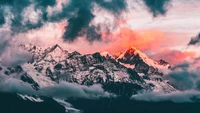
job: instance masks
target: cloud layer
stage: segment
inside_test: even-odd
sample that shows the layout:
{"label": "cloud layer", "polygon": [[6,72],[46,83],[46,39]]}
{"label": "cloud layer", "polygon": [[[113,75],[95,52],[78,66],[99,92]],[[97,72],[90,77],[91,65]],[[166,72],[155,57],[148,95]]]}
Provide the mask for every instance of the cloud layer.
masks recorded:
{"label": "cloud layer", "polygon": [[[0,3],[1,7],[0,8],[0,26],[6,25],[10,26],[10,28],[14,34],[22,32],[27,32],[31,30],[38,29],[42,27],[47,23],[57,23],[67,19],[66,27],[64,28],[63,39],[66,41],[72,42],[78,38],[76,37],[86,37],[87,40],[91,42],[95,40],[101,40],[102,26],[109,26],[104,23],[100,23],[104,25],[94,24],[92,22],[96,16],[102,16],[100,13],[94,14],[94,12],[98,7],[103,10],[109,13],[111,17],[113,16],[116,20],[120,19],[122,13],[128,10],[127,6],[132,4],[127,4],[127,0],[60,0],[62,1],[56,0],[8,0],[10,1],[5,0],[1,0]],[[165,14],[167,10],[166,6],[171,0],[144,0],[144,3],[153,15],[156,16]]]}
{"label": "cloud layer", "polygon": [[134,95],[133,94],[132,99],[136,100],[147,101],[155,102],[166,101],[171,101],[179,103],[188,102],[193,102],[197,101],[195,99],[199,100],[198,99],[200,98],[200,92],[192,90],[188,91],[178,91],[170,93],[165,94],[163,93],[146,93]]}
{"label": "cloud layer", "polygon": [[104,91],[101,86],[102,85],[95,84],[97,85],[88,86],[80,85],[72,83],[64,82],[62,82],[53,86],[44,87],[37,91],[32,88],[29,84],[15,78],[7,77],[1,75],[0,78],[0,92],[7,92],[23,94],[30,95],[46,96],[51,97],[63,99],[72,98],[84,98],[97,99],[101,97],[107,97],[114,96],[114,95]]}

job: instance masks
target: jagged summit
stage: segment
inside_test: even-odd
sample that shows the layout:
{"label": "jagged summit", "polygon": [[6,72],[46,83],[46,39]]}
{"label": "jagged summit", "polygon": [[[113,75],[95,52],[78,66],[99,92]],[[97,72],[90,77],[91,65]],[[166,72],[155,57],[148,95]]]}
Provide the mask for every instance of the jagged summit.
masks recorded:
{"label": "jagged summit", "polygon": [[124,53],[125,52],[121,51],[116,53],[112,56],[115,58],[116,60],[120,55]]}
{"label": "jagged summit", "polygon": [[103,52],[101,52],[100,55],[106,57],[108,59],[114,59],[114,58],[109,52],[105,51]]}
{"label": "jagged summit", "polygon": [[147,65],[152,67],[156,69],[165,68],[166,68],[170,67],[169,63],[168,63],[165,61],[161,59],[160,61],[156,61],[149,57],[147,55],[136,48],[135,47],[131,47],[127,49],[123,52],[116,53],[114,56],[115,56],[114,58],[120,62],[123,63],[132,65],[136,65],[142,63],[148,64]]}
{"label": "jagged summit", "polygon": [[[48,47],[47,49],[44,50],[46,52],[50,53],[50,52],[53,52],[53,51],[62,51],[63,52],[64,50],[58,44],[55,44],[53,47]],[[65,51],[66,51],[66,50]]]}

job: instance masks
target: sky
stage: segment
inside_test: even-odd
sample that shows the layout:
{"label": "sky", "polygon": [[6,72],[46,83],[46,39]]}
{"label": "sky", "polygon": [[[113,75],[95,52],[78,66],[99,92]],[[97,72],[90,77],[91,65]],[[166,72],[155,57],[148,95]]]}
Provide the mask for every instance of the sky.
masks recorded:
{"label": "sky", "polygon": [[42,0],[2,0],[0,3],[0,36],[1,40],[0,45],[1,49],[0,54],[7,50],[6,48],[10,46],[22,44],[33,44],[43,46],[51,46],[57,44],[69,51],[77,51],[83,54],[107,51],[112,54],[115,54],[116,52],[123,51],[132,46],[137,48],[151,57],[156,60],[163,59],[172,64],[178,64],[191,59],[199,62],[198,58],[200,57],[199,45],[200,43],[200,35],[198,36],[200,32],[200,0],[81,0],[52,0],[48,1]]}

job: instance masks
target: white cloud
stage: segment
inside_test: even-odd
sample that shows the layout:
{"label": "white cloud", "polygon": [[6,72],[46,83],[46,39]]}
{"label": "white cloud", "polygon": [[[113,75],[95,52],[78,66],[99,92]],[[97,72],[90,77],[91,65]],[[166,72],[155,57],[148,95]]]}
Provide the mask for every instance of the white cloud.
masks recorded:
{"label": "white cloud", "polygon": [[159,102],[160,101],[171,101],[179,103],[186,102],[192,102],[196,101],[192,99],[196,99],[194,98],[199,99],[200,97],[200,93],[199,91],[189,90],[187,91],[177,91],[169,93],[154,93],[150,92],[134,95],[131,97],[131,99],[143,101]]}

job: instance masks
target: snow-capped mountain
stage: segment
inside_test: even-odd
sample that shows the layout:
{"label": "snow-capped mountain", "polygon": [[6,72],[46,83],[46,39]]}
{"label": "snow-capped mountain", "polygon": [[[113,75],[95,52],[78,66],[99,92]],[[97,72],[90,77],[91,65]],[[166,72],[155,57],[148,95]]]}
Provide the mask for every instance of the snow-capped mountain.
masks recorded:
{"label": "snow-capped mountain", "polygon": [[168,81],[166,80],[165,80],[161,77],[164,75],[162,71],[163,70],[167,70],[171,67],[169,63],[163,60],[156,61],[149,57],[144,53],[134,47],[131,47],[124,51],[125,52],[121,51],[116,53],[111,57],[113,58],[122,65],[123,65],[128,68],[130,68],[137,72],[138,74],[138,75],[142,76],[146,83],[150,83],[154,85],[155,86],[154,91],[164,91],[162,90],[169,92],[167,91],[176,90],[166,82]]}
{"label": "snow-capped mountain", "polygon": [[143,53],[139,50],[133,47],[128,48],[125,52],[119,52],[114,55],[115,56],[114,58],[123,65],[128,66],[126,65],[130,65],[127,67],[131,67],[135,68],[135,69],[138,73],[151,74],[153,73],[156,74],[156,72],[159,72],[159,69],[165,69],[170,68],[169,62],[168,64],[165,60],[164,62],[164,60],[156,61],[150,58],[145,54]]}
{"label": "snow-capped mountain", "polygon": [[36,90],[40,90],[40,88],[48,86],[52,86],[62,81],[83,85],[90,86],[94,84],[101,84],[104,90],[118,95],[129,95],[135,94],[141,91],[151,91],[160,92],[158,91],[169,92],[176,90],[164,80],[162,78],[162,73],[157,70],[163,68],[168,68],[170,65],[166,62],[162,60],[160,61],[155,61],[150,58],[146,55],[140,51],[134,48],[130,48],[123,52],[117,53],[119,54],[112,55],[107,52],[98,53],[82,55],[76,51],[72,52],[62,49],[57,43],[55,46],[46,48],[41,47],[32,45],[21,45],[20,47],[28,51],[33,54],[32,60],[22,65],[15,67],[7,67],[1,66],[1,73],[10,77],[14,77],[19,79],[25,82],[30,84]]}

